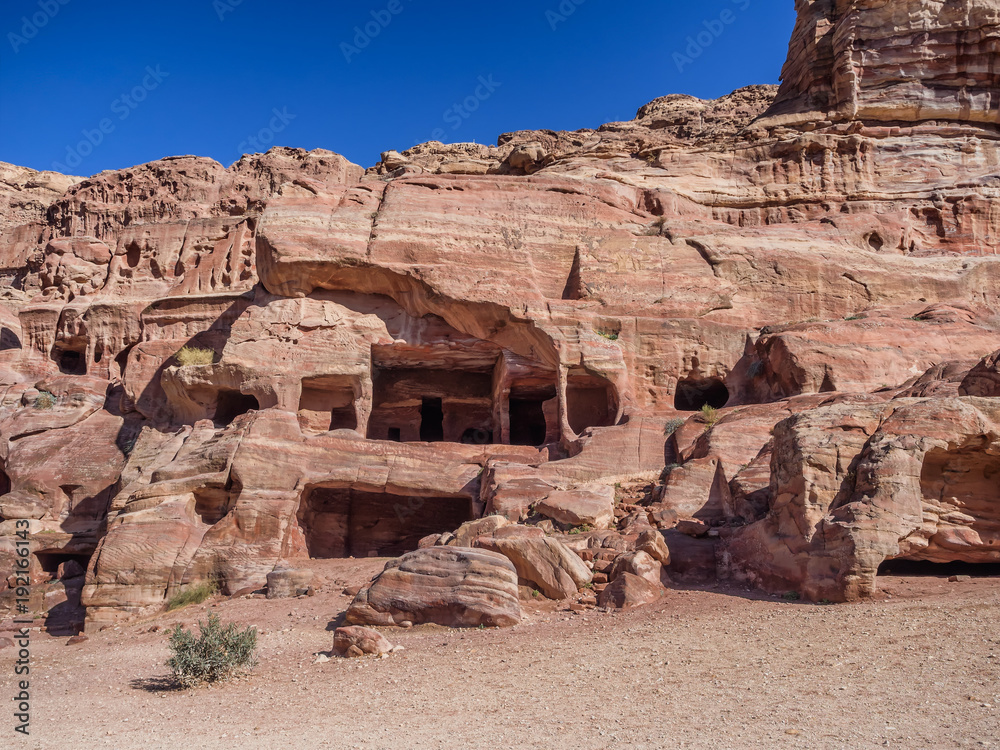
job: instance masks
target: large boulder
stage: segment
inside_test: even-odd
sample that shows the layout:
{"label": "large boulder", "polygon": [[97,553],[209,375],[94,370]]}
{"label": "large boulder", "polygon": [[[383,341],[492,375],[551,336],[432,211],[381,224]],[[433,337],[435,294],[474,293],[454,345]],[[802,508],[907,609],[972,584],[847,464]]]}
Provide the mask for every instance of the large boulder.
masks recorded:
{"label": "large boulder", "polygon": [[507,527],[491,537],[480,537],[476,545],[501,554],[510,560],[517,572],[518,577],[523,583],[535,587],[546,597],[552,599],[565,599],[576,595],[579,589],[592,581],[592,574],[580,557],[556,539],[546,536],[539,528]]}
{"label": "large boulder", "polygon": [[598,596],[598,605],[605,608],[628,609],[654,603],[664,596],[665,590],[660,585],[628,572],[624,572],[612,581]]}
{"label": "large boulder", "polygon": [[668,580],[662,564],[643,551],[637,551],[624,554],[615,559],[608,574],[609,580],[613,581],[627,573],[638,576],[656,585],[664,585]]}
{"label": "large boulder", "polygon": [[615,492],[614,487],[608,485],[592,484],[569,490],[551,492],[542,500],[535,504],[535,511],[540,514],[564,525],[574,527],[588,526],[594,529],[607,529],[614,520],[614,510]]}
{"label": "large boulder", "polygon": [[306,569],[297,569],[281,566],[266,575],[267,585],[266,595],[268,599],[291,598],[306,593],[314,575],[312,570]]}
{"label": "large boulder", "polygon": [[434,623],[450,627],[511,626],[519,622],[521,616],[517,585],[517,571],[505,556],[485,550],[441,546],[416,550],[389,562],[379,575],[357,594],[345,615],[347,624],[368,625],[395,625],[408,621],[413,624]]}

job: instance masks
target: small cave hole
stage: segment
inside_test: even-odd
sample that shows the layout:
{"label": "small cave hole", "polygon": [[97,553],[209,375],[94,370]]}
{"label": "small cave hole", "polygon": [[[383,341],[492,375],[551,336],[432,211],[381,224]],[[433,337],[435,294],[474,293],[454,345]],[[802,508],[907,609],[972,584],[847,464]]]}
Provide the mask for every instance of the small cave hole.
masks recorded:
{"label": "small cave hole", "polygon": [[679,411],[693,412],[701,410],[705,405],[715,408],[721,408],[725,406],[730,396],[728,389],[719,378],[707,378],[705,379],[687,379],[679,382],[675,396],[675,408]]}
{"label": "small cave hole", "polygon": [[50,578],[56,578],[60,576],[60,566],[62,566],[61,574],[65,578],[76,578],[81,576],[86,572],[90,559],[90,555],[68,553],[57,551],[39,551],[34,554],[40,570]]}
{"label": "small cave hole", "polygon": [[881,251],[886,243],[878,232],[874,232],[867,237],[867,242],[872,249],[876,251]]}
{"label": "small cave hole", "polygon": [[4,327],[0,329],[0,350],[21,349],[21,343],[17,334],[9,328]]}
{"label": "small cave hole", "polygon": [[510,428],[510,441],[511,445],[540,446],[545,442],[547,429],[543,406],[544,400],[538,399],[529,399],[511,398],[509,402]]}
{"label": "small cave hole", "polygon": [[229,425],[239,416],[260,408],[259,403],[256,397],[233,390],[219,390],[214,419],[215,423],[225,426]]}
{"label": "small cave hole", "polygon": [[138,244],[133,242],[127,247],[126,258],[126,263],[129,268],[135,269],[139,265],[141,258],[141,249]]}
{"label": "small cave hole", "polygon": [[420,441],[425,442],[441,442],[444,438],[444,420],[443,403],[441,398],[423,398],[420,410]]}
{"label": "small cave hole", "polygon": [[86,362],[83,352],[67,349],[53,351],[53,357],[57,364],[60,371],[65,374],[76,375],[86,375],[87,371]]}
{"label": "small cave hole", "polygon": [[571,429],[578,434],[591,427],[607,427],[613,424],[617,415],[617,396],[613,385],[603,377],[597,376],[582,372],[571,372],[568,377],[566,393],[566,402],[567,416]]}
{"label": "small cave hole", "polygon": [[0,495],[8,494],[11,490],[11,481],[9,477],[5,471],[0,470]]}
{"label": "small cave hole", "polygon": [[306,432],[315,433],[344,429],[353,430],[357,428],[358,422],[355,401],[354,385],[351,379],[338,376],[321,376],[303,380],[298,413],[298,417],[301,428]]}
{"label": "small cave hole", "polygon": [[387,440],[395,442],[401,442],[401,428],[397,427],[389,427],[387,434]]}
{"label": "small cave hole", "polygon": [[227,490],[204,488],[195,492],[195,511],[203,523],[210,526],[214,525],[223,519],[229,512],[230,494]]}

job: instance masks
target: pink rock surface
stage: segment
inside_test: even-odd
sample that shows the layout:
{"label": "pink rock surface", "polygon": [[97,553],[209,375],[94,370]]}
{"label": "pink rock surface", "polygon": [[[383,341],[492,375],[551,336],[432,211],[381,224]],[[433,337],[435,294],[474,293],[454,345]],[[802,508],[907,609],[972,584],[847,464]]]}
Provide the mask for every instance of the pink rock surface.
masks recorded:
{"label": "pink rock surface", "polygon": [[[1000,294],[1000,197],[997,188],[997,0],[830,3],[801,1],[781,88],[754,85],[713,101],[671,94],[644,105],[632,120],[574,132],[525,131],[501,135],[496,145],[430,143],[384,155],[369,171],[330,151],[276,148],[230,165],[185,155],[80,179],[0,164],[0,562],[11,559],[17,520],[32,525],[32,576],[49,582],[69,557],[87,573],[81,596],[90,625],[153,612],[182,587],[212,578],[227,592],[261,588],[278,562],[308,569],[309,558],[390,556],[484,542],[512,555],[517,575],[555,597],[570,596],[589,580],[576,553],[611,557],[635,551],[640,534],[699,518],[715,536],[667,540],[670,567],[693,579],[715,577],[716,543],[725,569],[765,587],[839,600],[870,594],[879,562],[887,558],[986,561],[994,510],[980,487],[966,487],[941,466],[954,460],[972,477],[988,474],[992,429]],[[539,523],[535,533],[462,525],[488,514]],[[514,605],[505,599],[481,618],[511,619]],[[440,620],[465,622],[446,595]],[[650,497],[625,499],[622,487],[648,485]],[[665,564],[663,550],[649,539],[643,550]],[[0,616],[12,604],[0,591]]]}

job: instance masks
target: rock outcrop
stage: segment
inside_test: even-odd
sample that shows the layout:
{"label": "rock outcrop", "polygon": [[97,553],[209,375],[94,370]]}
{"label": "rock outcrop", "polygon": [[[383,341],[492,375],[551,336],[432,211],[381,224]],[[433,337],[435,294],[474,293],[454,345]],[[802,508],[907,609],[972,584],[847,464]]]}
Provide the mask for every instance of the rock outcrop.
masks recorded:
{"label": "rock outcrop", "polygon": [[[673,94],[644,105],[633,120],[575,132],[526,131],[501,135],[496,146],[423,144],[365,169],[330,151],[276,148],[228,166],[189,155],[80,179],[3,166],[0,178],[0,562],[12,560],[17,520],[30,524],[33,580],[50,586],[93,625],[154,611],[183,587],[211,578],[227,593],[263,587],[278,563],[307,570],[311,558],[419,555],[388,568],[351,610],[362,620],[508,624],[516,621],[518,580],[554,598],[582,595],[579,587],[614,585],[613,602],[633,601],[630,570],[606,582],[613,558],[642,549],[674,579],[704,581],[727,571],[769,588],[836,600],[870,595],[883,559],[986,561],[995,507],[979,479],[991,473],[997,336],[1000,331],[1000,138],[996,63],[1000,2],[808,0],[796,4],[799,16],[781,88],[755,85],[710,102]],[[434,577],[426,565],[455,579],[430,599],[384,599]],[[0,609],[13,603],[9,584],[0,582]],[[67,577],[69,561],[87,573]]]}

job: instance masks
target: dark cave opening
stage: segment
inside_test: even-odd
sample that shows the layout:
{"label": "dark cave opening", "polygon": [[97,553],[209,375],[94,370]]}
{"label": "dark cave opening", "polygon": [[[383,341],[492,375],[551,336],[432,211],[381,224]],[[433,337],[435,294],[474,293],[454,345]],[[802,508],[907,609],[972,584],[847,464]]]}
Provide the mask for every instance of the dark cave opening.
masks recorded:
{"label": "dark cave opening", "polygon": [[1000,561],[992,563],[973,563],[960,561],[942,562],[934,562],[922,560],[896,559],[891,559],[883,562],[878,569],[878,576],[946,577],[958,575],[967,575],[971,577],[1000,577]]}
{"label": "dark cave opening", "polygon": [[2,327],[0,330],[0,350],[21,349],[21,341],[17,334],[12,330],[6,327]]}
{"label": "dark cave opening", "polygon": [[223,389],[218,392],[214,420],[217,425],[228,426],[239,416],[253,410],[259,410],[260,406],[256,397],[233,390]]}
{"label": "dark cave opening", "polygon": [[488,434],[493,441],[492,377],[490,373],[459,370],[441,370],[426,368],[376,368],[373,374],[373,406],[368,425],[367,438],[375,440],[388,440],[402,442],[465,442]]}
{"label": "dark cave opening", "polygon": [[510,430],[510,441],[511,445],[540,446],[545,442],[547,429],[543,406],[545,399],[511,398],[509,402]]}
{"label": "dark cave opening", "polygon": [[315,433],[344,429],[355,430],[358,425],[354,384],[352,378],[341,376],[320,376],[322,377],[303,379],[298,414],[299,423],[304,431]]}
{"label": "dark cave opening", "polygon": [[420,440],[424,442],[440,442],[444,440],[444,418],[443,403],[441,398],[423,398],[420,411]]}
{"label": "dark cave opening", "polygon": [[58,349],[53,352],[53,358],[56,362],[60,371],[64,374],[77,375],[87,375],[87,366],[86,359],[83,352],[70,349]]}
{"label": "dark cave opening", "polygon": [[676,392],[674,405],[676,410],[692,412],[701,410],[705,406],[716,408],[723,408],[728,401],[730,396],[728,389],[720,379],[716,378],[693,379],[689,378],[678,383]]}
{"label": "dark cave opening", "polygon": [[67,578],[75,578],[85,573],[91,557],[89,554],[69,553],[58,551],[42,551],[34,553],[36,560],[41,571],[51,578],[57,578],[59,571],[59,566],[74,562],[77,566],[67,565],[64,569]]}
{"label": "dark cave opening", "polygon": [[366,492],[342,488],[317,487],[304,494],[298,513],[299,524],[304,534],[310,558],[397,556],[416,549],[420,539],[431,534],[451,531],[474,517],[473,503],[469,498],[406,496]]}

